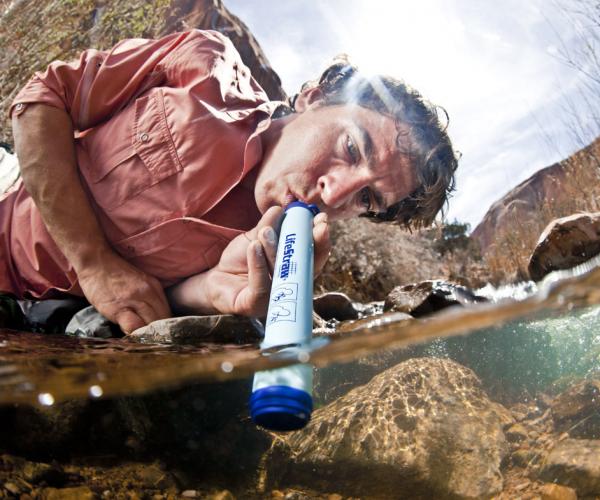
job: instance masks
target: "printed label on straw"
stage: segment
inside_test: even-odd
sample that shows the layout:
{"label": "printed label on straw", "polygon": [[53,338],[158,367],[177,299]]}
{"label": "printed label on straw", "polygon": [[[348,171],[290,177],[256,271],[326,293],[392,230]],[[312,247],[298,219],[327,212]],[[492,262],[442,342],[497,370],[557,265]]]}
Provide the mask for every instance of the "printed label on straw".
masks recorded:
{"label": "printed label on straw", "polygon": [[298,283],[285,283],[274,289],[271,294],[271,304],[268,323],[273,323],[279,321],[296,321],[296,311],[298,291]]}

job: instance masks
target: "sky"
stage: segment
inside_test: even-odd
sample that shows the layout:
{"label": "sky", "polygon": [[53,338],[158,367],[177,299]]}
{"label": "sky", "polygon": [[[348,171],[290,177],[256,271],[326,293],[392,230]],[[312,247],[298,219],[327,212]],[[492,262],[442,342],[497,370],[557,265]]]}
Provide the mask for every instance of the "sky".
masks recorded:
{"label": "sky", "polygon": [[[412,0],[225,0],[226,7],[246,23],[260,44],[288,94],[296,93],[303,82],[317,78],[337,54],[346,53],[362,72],[374,74],[387,74],[401,79],[421,92],[426,99],[445,108],[450,116],[449,134],[461,157],[457,174],[457,189],[450,202],[446,219],[467,222],[474,228],[493,202],[538,170],[571,154],[600,134],[598,122],[588,119],[589,110],[582,98],[586,79],[582,72],[570,68],[564,59],[565,52],[572,54],[581,48],[580,23],[570,12],[578,0]],[[574,134],[573,115],[584,125],[585,133]]]}

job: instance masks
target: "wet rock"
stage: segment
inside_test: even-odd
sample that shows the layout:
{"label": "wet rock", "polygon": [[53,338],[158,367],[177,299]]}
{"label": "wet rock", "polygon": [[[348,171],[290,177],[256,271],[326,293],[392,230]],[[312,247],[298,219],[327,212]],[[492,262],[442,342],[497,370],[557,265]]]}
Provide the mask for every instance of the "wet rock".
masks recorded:
{"label": "wet rock", "polygon": [[507,444],[502,429],[502,419],[498,416],[509,411],[490,401],[472,371],[449,360],[430,358],[408,360],[376,376],[368,384],[354,389],[336,401],[314,412],[312,422],[306,429],[291,434],[276,442],[267,459],[267,481],[273,487],[282,484],[309,485],[323,491],[336,490],[343,494],[398,498],[408,494],[413,498],[435,495],[439,498],[485,498],[502,490],[501,462],[507,452]]}
{"label": "wet rock", "polygon": [[552,271],[571,268],[588,260],[600,252],[600,213],[579,213],[554,220],[543,231],[529,261],[528,269],[531,280],[538,281]]}
{"label": "wet rock", "polygon": [[541,468],[540,476],[544,481],[553,482],[574,488],[579,496],[587,496],[600,495],[600,440],[566,439],[557,444],[549,453]]}
{"label": "wet rock", "polygon": [[43,483],[48,486],[60,487],[66,484],[68,478],[61,466],[57,464],[51,464],[31,462],[27,462],[23,465],[22,470],[23,478],[27,481],[33,484],[38,484]]}
{"label": "wet rock", "polygon": [[591,439],[596,439],[600,438],[600,380],[586,380],[571,387],[557,397],[552,405],[552,413],[555,426],[559,432],[568,432],[571,437]]}
{"label": "wet rock", "polygon": [[337,292],[330,292],[315,297],[313,301],[313,309],[320,317],[326,320],[335,319],[340,321],[358,319],[359,314],[349,297],[345,294]]}
{"label": "wet rock", "polygon": [[577,500],[577,495],[575,491],[571,488],[563,486],[556,484],[544,484],[540,489],[541,500]]}
{"label": "wet rock", "polygon": [[486,299],[478,296],[465,287],[458,285],[438,280],[430,280],[397,287],[392,290],[387,297],[384,304],[384,311],[395,311],[408,313],[415,317],[419,317],[455,305],[466,305],[486,301]]}
{"label": "wet rock", "polygon": [[511,442],[516,442],[525,440],[528,436],[528,432],[524,425],[520,423],[516,423],[507,429],[505,433],[507,440]]}
{"label": "wet rock", "polygon": [[45,488],[41,490],[40,498],[43,500],[93,500],[98,497],[86,486],[78,486],[80,487],[62,488],[59,489],[55,488]]}
{"label": "wet rock", "polygon": [[137,329],[128,336],[131,340],[144,343],[167,343],[197,345],[208,342],[215,343],[235,343],[240,344],[253,343],[258,344],[262,337],[250,318],[232,315],[213,315],[209,316],[191,316],[171,318],[155,321],[144,327]]}
{"label": "wet rock", "polygon": [[540,458],[540,454],[534,450],[528,449],[519,449],[511,454],[511,460],[514,465],[525,468],[535,463],[539,462]]}
{"label": "wet rock", "polygon": [[149,464],[151,465],[141,467],[133,473],[135,482],[144,488],[153,489],[158,489],[163,490],[176,487],[176,483],[172,476],[168,472],[164,470],[157,464]]}

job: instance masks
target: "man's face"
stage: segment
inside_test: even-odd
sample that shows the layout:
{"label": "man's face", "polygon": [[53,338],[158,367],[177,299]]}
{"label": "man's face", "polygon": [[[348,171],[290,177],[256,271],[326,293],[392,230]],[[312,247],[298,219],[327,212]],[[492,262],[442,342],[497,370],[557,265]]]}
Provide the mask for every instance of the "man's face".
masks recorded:
{"label": "man's face", "polygon": [[328,214],[330,220],[351,218],[367,211],[382,212],[388,207],[409,195],[417,186],[416,176],[407,158],[399,153],[396,141],[398,133],[394,120],[375,111],[351,104],[335,105],[323,105],[319,99],[312,102],[303,101],[297,104],[298,113],[274,122],[275,127],[266,138],[264,156],[257,175],[254,191],[258,208],[263,213],[272,205],[284,206],[294,199],[316,204],[320,209]]}

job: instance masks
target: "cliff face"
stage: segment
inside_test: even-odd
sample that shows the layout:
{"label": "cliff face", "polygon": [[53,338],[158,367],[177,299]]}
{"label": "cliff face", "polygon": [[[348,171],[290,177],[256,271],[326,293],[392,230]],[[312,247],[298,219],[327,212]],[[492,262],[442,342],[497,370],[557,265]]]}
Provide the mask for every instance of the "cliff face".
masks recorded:
{"label": "cliff face", "polygon": [[496,235],[499,231],[509,230],[517,220],[522,221],[534,217],[543,201],[549,199],[555,199],[561,195],[561,182],[565,177],[564,167],[560,162],[540,170],[507,193],[504,197],[493,203],[482,220],[473,231],[472,235],[478,242],[483,253],[494,243]]}
{"label": "cliff face", "polygon": [[491,206],[481,222],[472,233],[472,237],[477,240],[484,254],[490,250],[491,246],[499,242],[499,236],[528,225],[536,238],[539,236],[538,226],[547,224],[551,219],[568,215],[578,210],[596,210],[594,206],[600,170],[600,137],[593,143],[566,159],[540,170],[514,188]]}
{"label": "cliff face", "polygon": [[0,48],[3,55],[0,61],[0,104],[1,122],[0,141],[12,144],[12,134],[7,112],[14,97],[35,71],[43,70],[51,61],[59,59],[68,61],[77,58],[79,53],[86,48],[108,49],[121,39],[134,37],[153,38],[173,32],[195,28],[218,30],[230,38],[240,53],[246,65],[272,100],[280,100],[286,98],[279,78],[273,70],[258,43],[244,23],[225,8],[221,0],[144,0],[51,0],[43,2],[36,0],[16,0],[0,2]]}

